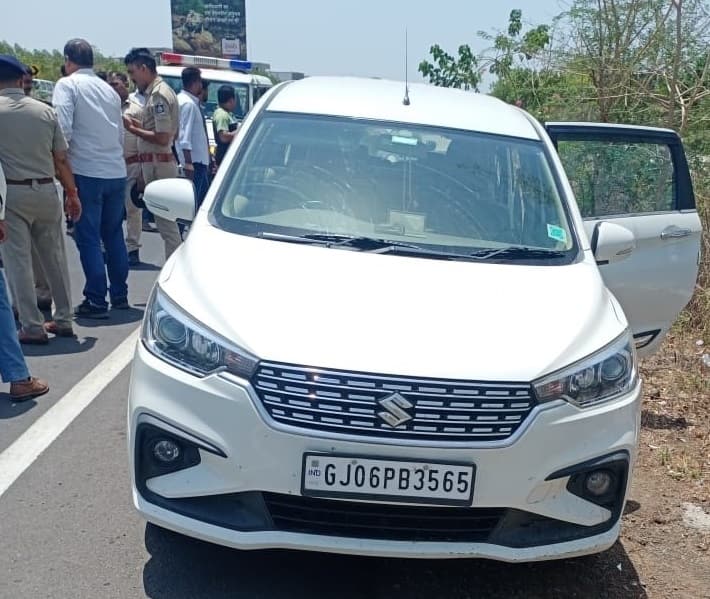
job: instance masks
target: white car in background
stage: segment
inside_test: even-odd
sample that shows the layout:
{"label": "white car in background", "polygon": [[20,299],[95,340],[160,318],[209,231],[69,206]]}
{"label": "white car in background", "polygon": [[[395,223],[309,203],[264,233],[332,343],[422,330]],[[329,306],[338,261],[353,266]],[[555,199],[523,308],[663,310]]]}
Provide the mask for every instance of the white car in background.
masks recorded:
{"label": "white car in background", "polygon": [[164,266],[149,302],[133,365],[128,408],[129,441],[134,504],[148,521],[190,536],[241,549],[284,548],[384,556],[440,558],[475,557],[528,562],[604,551],[616,541],[637,451],[641,401],[637,356],[654,350],[692,295],[697,274],[701,229],[681,140],[669,130],[583,123],[540,124],[527,113],[488,96],[414,84],[405,102],[405,84],[369,79],[311,78],[273,88],[247,117],[197,216],[190,181],[162,180],[148,185],[144,199],[156,215],[192,223],[188,239]]}
{"label": "white car in background", "polygon": [[[211,146],[215,145],[212,123],[212,115],[218,106],[218,89],[223,85],[231,85],[234,89],[238,103],[233,115],[240,123],[258,101],[273,85],[269,78],[261,75],[229,70],[204,68],[200,65],[194,65],[199,67],[203,79],[209,83],[208,98],[204,111],[209,141]],[[182,84],[181,73],[185,66],[164,65],[157,65],[157,72],[173,89],[177,93],[182,90]]]}

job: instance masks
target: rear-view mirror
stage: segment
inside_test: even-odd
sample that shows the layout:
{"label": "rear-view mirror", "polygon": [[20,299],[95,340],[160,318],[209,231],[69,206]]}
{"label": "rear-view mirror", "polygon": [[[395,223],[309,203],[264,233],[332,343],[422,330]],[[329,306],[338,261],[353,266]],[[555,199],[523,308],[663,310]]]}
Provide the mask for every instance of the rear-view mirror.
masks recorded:
{"label": "rear-view mirror", "polygon": [[621,261],[629,257],[635,249],[636,245],[634,234],[627,228],[617,224],[606,222],[599,222],[595,228],[592,240],[592,249],[598,264],[609,264]]}
{"label": "rear-view mirror", "polygon": [[152,182],[146,186],[143,198],[148,210],[155,215],[171,221],[191,222],[195,215],[195,196],[193,184],[190,180],[182,178],[171,178]]}

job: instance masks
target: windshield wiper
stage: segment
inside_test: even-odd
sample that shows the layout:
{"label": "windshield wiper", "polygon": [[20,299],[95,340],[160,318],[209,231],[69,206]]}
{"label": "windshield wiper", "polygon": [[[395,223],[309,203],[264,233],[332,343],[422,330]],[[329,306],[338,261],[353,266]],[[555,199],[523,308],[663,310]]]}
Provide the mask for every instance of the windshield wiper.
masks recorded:
{"label": "windshield wiper", "polygon": [[473,257],[463,254],[456,254],[428,249],[412,244],[381,238],[376,238],[364,236],[354,236],[342,234],[315,233],[297,236],[261,231],[258,236],[267,239],[294,243],[313,244],[322,245],[329,248],[333,247],[350,248],[370,253],[391,254],[414,256],[423,256],[434,259],[445,260],[471,260]]}
{"label": "windshield wiper", "polygon": [[343,234],[315,233],[297,236],[263,231],[258,234],[261,238],[295,243],[314,244],[324,245],[328,247],[349,247],[366,251],[375,251],[392,246],[420,249],[419,246],[391,240],[361,236],[355,236]]}
{"label": "windshield wiper", "polygon": [[504,259],[542,259],[561,258],[566,256],[566,252],[523,246],[510,246],[502,248],[490,248],[480,249],[470,253],[454,253],[429,249],[416,245],[389,239],[333,233],[312,233],[299,236],[263,231],[258,234],[262,238],[293,243],[321,245],[327,247],[335,247],[350,248],[370,253],[391,254],[427,257],[442,260],[488,260],[493,258]]}
{"label": "windshield wiper", "polygon": [[304,237],[326,241],[329,246],[351,247],[365,251],[378,252],[383,249],[394,247],[421,249],[418,245],[381,238],[376,238],[365,236],[352,236],[340,234],[309,234]]}
{"label": "windshield wiper", "polygon": [[519,258],[528,259],[539,259],[562,258],[566,256],[566,252],[558,250],[549,250],[538,248],[523,246],[510,246],[498,249],[490,248],[476,251],[470,254],[471,257],[482,260],[487,260],[493,258],[504,258],[515,259]]}

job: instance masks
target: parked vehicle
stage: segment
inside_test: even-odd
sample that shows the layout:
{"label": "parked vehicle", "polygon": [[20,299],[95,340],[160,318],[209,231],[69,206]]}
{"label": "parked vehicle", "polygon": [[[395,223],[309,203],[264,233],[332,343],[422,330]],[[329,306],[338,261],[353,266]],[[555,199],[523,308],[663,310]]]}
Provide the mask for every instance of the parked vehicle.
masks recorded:
{"label": "parked vehicle", "polygon": [[212,126],[212,115],[218,106],[217,96],[219,87],[223,85],[229,85],[233,87],[238,100],[237,105],[233,113],[238,122],[242,121],[261,96],[273,86],[272,82],[267,76],[251,73],[251,63],[243,61],[184,55],[172,53],[163,53],[160,57],[160,63],[157,68],[158,74],[178,93],[182,88],[181,72],[187,66],[196,66],[200,68],[203,79],[209,83],[208,96],[204,111],[210,145],[214,146],[214,134]]}
{"label": "parked vehicle", "polygon": [[654,351],[692,294],[697,275],[701,228],[681,139],[671,130],[586,123],[539,123],[524,111],[487,96],[424,85],[410,85],[406,100],[404,83],[352,78],[312,78],[275,86],[247,117],[196,217],[191,182],[165,179],[148,185],[144,200],[155,214],[192,224],[187,240],[165,265],[149,300],[133,365],[127,412],[134,503],[145,519],[180,533],[244,550],[275,547],[369,555],[431,558],[480,557],[517,562],[561,558],[603,551],[616,541],[637,451],[642,397],[636,357]]}

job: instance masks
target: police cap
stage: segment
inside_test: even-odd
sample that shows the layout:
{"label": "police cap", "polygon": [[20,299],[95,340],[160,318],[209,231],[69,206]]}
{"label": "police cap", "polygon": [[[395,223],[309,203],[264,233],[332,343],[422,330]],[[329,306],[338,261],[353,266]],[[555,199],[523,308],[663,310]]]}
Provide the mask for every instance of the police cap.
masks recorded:
{"label": "police cap", "polygon": [[15,56],[4,54],[0,54],[0,65],[8,69],[17,71],[18,77],[22,75],[29,74],[30,72],[26,66],[18,60]]}

